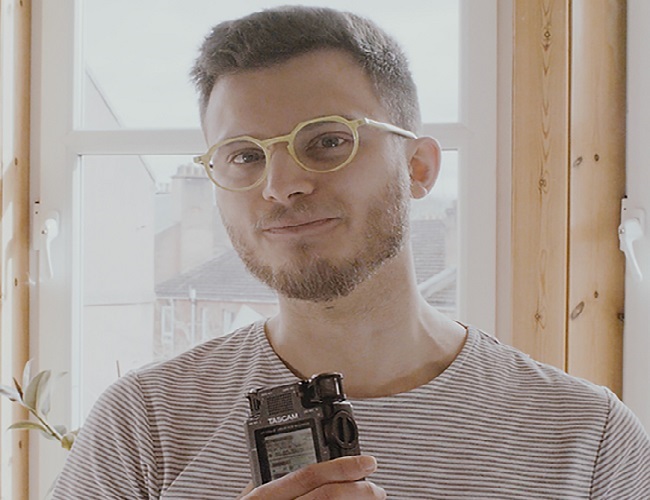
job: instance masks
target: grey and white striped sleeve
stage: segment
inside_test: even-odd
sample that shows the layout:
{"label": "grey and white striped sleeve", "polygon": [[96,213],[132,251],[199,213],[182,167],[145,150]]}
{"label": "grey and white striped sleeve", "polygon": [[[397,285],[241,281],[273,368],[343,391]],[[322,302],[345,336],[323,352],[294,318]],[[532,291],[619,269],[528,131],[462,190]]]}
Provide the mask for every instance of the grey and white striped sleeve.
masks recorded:
{"label": "grey and white striped sleeve", "polygon": [[608,394],[610,406],[608,419],[605,425],[593,477],[591,498],[598,499],[650,499],[650,438],[635,415],[610,391],[605,389]]}
{"label": "grey and white striped sleeve", "polygon": [[53,500],[65,500],[98,498],[118,498],[141,499],[158,498],[159,494],[155,491],[156,463],[147,414],[146,403],[136,375],[129,374],[121,378],[103,394],[93,408],[80,433],[66,461],[63,471],[59,477],[53,495]]}

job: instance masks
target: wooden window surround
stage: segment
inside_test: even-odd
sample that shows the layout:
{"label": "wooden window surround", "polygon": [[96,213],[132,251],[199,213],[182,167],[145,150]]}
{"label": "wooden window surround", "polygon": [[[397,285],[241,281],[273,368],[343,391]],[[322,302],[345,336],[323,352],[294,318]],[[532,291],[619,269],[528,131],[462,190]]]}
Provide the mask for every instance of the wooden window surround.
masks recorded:
{"label": "wooden window surround", "polygon": [[[511,282],[510,324],[512,343],[540,361],[551,363],[573,374],[604,384],[621,394],[624,263],[616,235],[625,182],[625,0],[513,0],[512,123]],[[2,284],[0,360],[16,376],[29,356],[29,278],[29,208],[30,22],[31,2],[27,0],[0,0],[0,24],[13,33],[13,45],[1,47],[1,58],[10,57],[14,64],[10,74],[2,74],[0,89],[1,107],[12,106],[13,114],[2,113],[0,124],[2,221],[0,225],[0,276]],[[0,440],[11,440],[13,499],[28,499],[27,432],[6,433],[0,429]],[[0,419],[1,429],[9,423]],[[11,418],[25,418],[15,412]]]}

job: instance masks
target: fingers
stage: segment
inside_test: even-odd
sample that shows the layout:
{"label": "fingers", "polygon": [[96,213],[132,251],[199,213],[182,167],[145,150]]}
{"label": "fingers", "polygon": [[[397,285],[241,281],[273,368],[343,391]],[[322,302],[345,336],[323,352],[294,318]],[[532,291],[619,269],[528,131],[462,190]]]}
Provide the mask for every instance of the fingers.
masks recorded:
{"label": "fingers", "polygon": [[316,489],[305,495],[299,497],[295,500],[329,500],[338,499],[361,500],[383,500],[387,498],[386,492],[374,484],[370,481],[358,481],[350,483],[337,483],[324,485]]}
{"label": "fingers", "polygon": [[374,472],[377,466],[376,461],[374,457],[366,456],[357,456],[353,457],[346,457],[316,464],[303,468],[295,472],[292,477],[287,478],[286,483],[295,484],[300,490],[295,496],[308,492],[328,483],[357,481],[363,479]]}
{"label": "fingers", "polygon": [[341,497],[354,498],[385,498],[385,492],[370,482],[361,481],[376,470],[376,460],[370,456],[353,456],[340,458],[307,466],[299,470],[257,488],[243,498],[248,500],[259,499],[289,500],[298,498],[306,500],[311,500]]}

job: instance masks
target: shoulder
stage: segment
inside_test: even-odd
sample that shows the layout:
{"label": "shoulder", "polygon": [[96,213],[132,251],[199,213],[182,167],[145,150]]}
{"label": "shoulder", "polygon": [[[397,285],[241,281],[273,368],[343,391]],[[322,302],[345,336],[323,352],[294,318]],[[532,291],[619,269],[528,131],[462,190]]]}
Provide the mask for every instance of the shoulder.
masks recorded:
{"label": "shoulder", "polygon": [[273,351],[265,337],[264,322],[261,321],[235,331],[228,335],[210,340],[172,359],[137,370],[131,376],[141,393],[147,407],[152,413],[183,412],[195,404],[224,407],[235,401],[246,400],[242,396],[250,390],[275,382],[275,379],[286,377],[288,371]]}
{"label": "shoulder", "polygon": [[274,352],[266,339],[263,322],[258,322],[237,330],[228,335],[210,340],[174,358],[131,371],[122,377],[105,391],[96,404],[95,412],[107,418],[111,415],[116,419],[129,418],[124,416],[139,414],[148,421],[152,419],[163,419],[168,422],[198,414],[198,410],[203,413],[214,411],[226,412],[232,410],[235,406],[245,408],[245,394],[253,389],[277,383],[282,383],[294,377]]}
{"label": "shoulder", "polygon": [[538,408],[545,413],[553,413],[570,418],[573,414],[576,419],[589,416],[589,420],[593,423],[605,421],[609,413],[611,392],[603,387],[581,378],[570,375],[558,368],[535,360],[516,348],[506,345],[484,332],[471,328],[467,339],[470,344],[464,365],[463,374],[467,379],[467,384],[476,384],[500,395],[501,400],[517,401],[519,405],[523,404]]}
{"label": "shoulder", "polygon": [[559,368],[536,360],[527,354],[511,346],[502,343],[496,338],[480,330],[470,328],[468,339],[474,340],[470,355],[471,364],[495,379],[504,383],[517,385],[521,383],[527,384],[529,388],[549,388],[553,387],[559,390],[573,390],[599,396],[605,405],[609,399],[605,388],[581,378],[570,375]]}
{"label": "shoulder", "polygon": [[592,494],[594,498],[650,498],[650,438],[637,418],[630,409],[621,402],[616,395],[608,390],[609,412],[602,434],[593,481]]}
{"label": "shoulder", "polygon": [[172,380],[176,377],[187,379],[202,374],[207,375],[215,371],[225,375],[235,368],[244,369],[246,364],[257,362],[260,358],[265,357],[265,351],[268,347],[265,338],[263,322],[256,322],[224,336],[212,339],[189,350],[171,359],[146,366],[134,372],[134,375],[144,387],[155,381],[167,379]]}

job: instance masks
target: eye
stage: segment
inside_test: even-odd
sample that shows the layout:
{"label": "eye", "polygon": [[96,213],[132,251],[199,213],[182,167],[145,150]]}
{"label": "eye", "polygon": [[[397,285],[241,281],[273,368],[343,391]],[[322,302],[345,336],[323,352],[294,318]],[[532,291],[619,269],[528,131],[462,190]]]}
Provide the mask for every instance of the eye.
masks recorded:
{"label": "eye", "polygon": [[304,166],[311,170],[327,171],[346,161],[354,151],[355,145],[355,138],[354,131],[346,125],[338,122],[318,121],[303,128],[295,137],[294,148],[298,158]]}
{"label": "eye", "polygon": [[335,148],[343,144],[345,139],[341,137],[332,135],[327,135],[319,139],[318,144],[320,147],[327,148]]}
{"label": "eye", "polygon": [[232,163],[242,165],[254,164],[258,162],[265,162],[265,156],[263,151],[256,149],[252,149],[250,150],[246,150],[231,154],[229,157],[229,163]]}
{"label": "eye", "polygon": [[343,134],[337,134],[329,133],[327,134],[323,134],[311,140],[309,147],[309,149],[332,149],[339,148],[347,143],[350,139]]}

